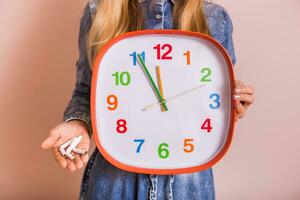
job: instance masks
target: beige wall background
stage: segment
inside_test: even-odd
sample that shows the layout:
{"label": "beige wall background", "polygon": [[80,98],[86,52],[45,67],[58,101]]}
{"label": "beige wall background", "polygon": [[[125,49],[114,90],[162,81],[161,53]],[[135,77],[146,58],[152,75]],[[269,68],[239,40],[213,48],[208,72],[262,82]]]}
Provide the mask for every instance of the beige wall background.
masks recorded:
{"label": "beige wall background", "polygon": [[[1,1],[0,12],[0,111],[1,136],[0,143],[0,200],[37,199],[77,199],[82,171],[72,174],[59,168],[54,161],[50,152],[42,152],[39,147],[42,140],[48,133],[50,128],[61,122],[63,112],[73,90],[75,78],[75,63],[78,56],[77,41],[80,17],[86,1],[62,0],[12,0]],[[236,68],[237,77],[247,83],[252,84],[256,87],[256,102],[249,111],[247,117],[239,122],[231,149],[225,158],[214,168],[217,199],[224,200],[293,200],[300,199],[300,142],[299,119],[300,109],[299,105],[300,43],[300,0],[253,0],[249,1],[217,0],[230,12],[234,25],[234,40],[238,61]]]}

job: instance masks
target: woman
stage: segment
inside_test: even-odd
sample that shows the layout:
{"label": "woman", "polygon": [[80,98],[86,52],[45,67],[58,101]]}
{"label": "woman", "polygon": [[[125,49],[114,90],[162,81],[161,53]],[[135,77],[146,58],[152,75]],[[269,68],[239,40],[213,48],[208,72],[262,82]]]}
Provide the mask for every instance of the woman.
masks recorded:
{"label": "woman", "polygon": [[[74,162],[61,156],[57,147],[75,136],[82,135],[83,139],[78,147],[88,151],[90,144],[91,127],[90,122],[90,91],[92,68],[96,54],[109,40],[125,32],[143,29],[177,29],[193,31],[209,34],[220,42],[227,50],[234,64],[236,63],[232,38],[232,24],[229,16],[223,8],[215,4],[198,0],[103,0],[99,1],[90,1],[86,7],[81,22],[79,40],[80,57],[77,62],[77,81],[73,96],[64,114],[64,122],[51,130],[50,135],[42,144],[43,149],[52,149],[55,157],[61,167],[74,171],[83,167],[88,162],[84,174],[81,186],[80,199],[176,199],[215,199],[214,183],[212,169],[191,174],[169,175],[157,175],[137,174],[123,171],[113,166],[105,160],[96,148],[89,160],[87,155],[82,156],[75,154],[76,158]],[[240,81],[235,81],[235,97],[236,103],[237,119],[244,116],[248,107],[254,100],[252,86],[246,86]]]}

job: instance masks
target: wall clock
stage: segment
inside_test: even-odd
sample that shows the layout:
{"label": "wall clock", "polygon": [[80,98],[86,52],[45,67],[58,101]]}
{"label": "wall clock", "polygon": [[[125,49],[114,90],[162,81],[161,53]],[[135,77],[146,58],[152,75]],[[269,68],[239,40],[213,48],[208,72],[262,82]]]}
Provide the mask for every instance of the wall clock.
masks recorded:
{"label": "wall clock", "polygon": [[132,172],[150,174],[168,174],[189,173],[203,170],[209,168],[220,160],[229,148],[232,139],[235,122],[235,115],[233,95],[234,76],[232,63],[225,49],[215,40],[209,36],[199,33],[176,30],[146,30],[126,33],[113,39],[103,47],[97,56],[93,69],[91,99],[91,109],[92,125],[96,144],[103,156],[111,163],[121,169]]}

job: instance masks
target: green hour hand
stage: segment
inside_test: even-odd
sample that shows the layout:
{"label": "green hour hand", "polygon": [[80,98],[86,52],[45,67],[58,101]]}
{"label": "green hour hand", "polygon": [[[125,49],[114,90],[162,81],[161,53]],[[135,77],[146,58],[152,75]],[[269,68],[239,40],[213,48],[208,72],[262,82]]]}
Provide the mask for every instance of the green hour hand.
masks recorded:
{"label": "green hour hand", "polygon": [[156,95],[159,100],[160,103],[161,101],[161,104],[165,110],[166,111],[169,109],[167,108],[166,103],[161,94],[152,77],[148,69],[147,68],[145,63],[141,55],[139,54],[137,54],[137,56],[138,60],[150,83],[150,84],[152,87]]}

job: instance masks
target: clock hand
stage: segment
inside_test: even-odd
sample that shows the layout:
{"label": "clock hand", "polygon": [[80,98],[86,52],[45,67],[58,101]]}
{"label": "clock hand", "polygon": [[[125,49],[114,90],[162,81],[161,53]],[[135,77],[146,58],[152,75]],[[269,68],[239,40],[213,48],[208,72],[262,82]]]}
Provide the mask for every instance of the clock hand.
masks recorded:
{"label": "clock hand", "polygon": [[[202,85],[201,85],[191,89],[178,94],[164,100],[166,101],[163,102],[167,102],[175,99],[182,96],[192,92],[208,85],[206,84]],[[159,105],[163,103],[162,102],[159,102],[152,104],[142,109],[143,111],[147,111],[153,109],[154,107]]]}
{"label": "clock hand", "polygon": [[137,57],[139,62],[143,69],[143,70],[145,73],[150,83],[150,84],[154,90],[154,91],[156,95],[159,100],[160,103],[166,111],[168,110],[167,105],[166,107],[165,101],[161,95],[152,77],[151,76],[151,75],[147,68],[145,63],[140,54],[137,54]]}
{"label": "clock hand", "polygon": [[[163,89],[161,75],[160,70],[160,66],[156,66],[156,68],[157,80],[160,93],[163,99],[165,99],[163,91]],[[161,111],[164,112],[166,111],[162,105],[161,106]]]}

